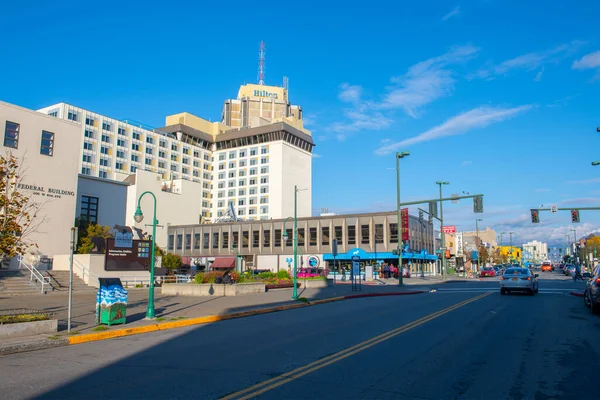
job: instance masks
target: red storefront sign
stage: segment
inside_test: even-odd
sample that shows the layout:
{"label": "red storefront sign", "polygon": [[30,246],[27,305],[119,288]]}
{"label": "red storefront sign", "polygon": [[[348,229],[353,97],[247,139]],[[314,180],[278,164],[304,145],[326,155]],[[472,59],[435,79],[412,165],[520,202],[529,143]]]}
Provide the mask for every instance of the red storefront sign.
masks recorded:
{"label": "red storefront sign", "polygon": [[408,241],[409,239],[409,219],[408,208],[404,208],[406,209],[401,209],[401,216],[402,236],[402,241]]}
{"label": "red storefront sign", "polygon": [[446,233],[456,233],[456,226],[444,226],[443,228],[443,232]]}

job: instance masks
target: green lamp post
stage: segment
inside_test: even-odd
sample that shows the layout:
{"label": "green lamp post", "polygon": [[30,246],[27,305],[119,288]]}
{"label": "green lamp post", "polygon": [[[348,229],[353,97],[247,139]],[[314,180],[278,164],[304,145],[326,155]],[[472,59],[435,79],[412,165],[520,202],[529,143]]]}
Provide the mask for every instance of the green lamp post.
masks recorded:
{"label": "green lamp post", "polygon": [[403,285],[403,266],[402,255],[403,245],[402,236],[403,230],[401,216],[400,188],[400,159],[404,158],[410,155],[410,152],[396,152],[396,164],[397,186],[397,242],[398,264],[399,286]]}
{"label": "green lamp post", "polygon": [[151,191],[143,192],[138,199],[138,204],[134,216],[135,223],[141,223],[144,217],[141,208],[141,200],[145,194],[151,195],[154,201],[154,209],[152,225],[152,239],[151,262],[150,274],[149,295],[146,317],[148,319],[155,319],[154,294],[154,280],[155,258],[155,253],[156,227],[158,223],[156,216],[157,203],[155,195]]}

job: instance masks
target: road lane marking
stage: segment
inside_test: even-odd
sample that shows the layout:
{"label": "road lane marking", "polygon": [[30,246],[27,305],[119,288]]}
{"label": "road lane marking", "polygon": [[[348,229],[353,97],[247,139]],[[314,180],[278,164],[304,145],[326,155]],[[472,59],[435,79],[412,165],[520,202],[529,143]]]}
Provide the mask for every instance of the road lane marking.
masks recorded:
{"label": "road lane marking", "polygon": [[491,291],[482,294],[421,318],[350,347],[306,365],[273,378],[267,380],[221,398],[221,400],[244,399],[248,399],[254,397],[320,369],[367,349],[377,344],[410,330],[445,314],[490,295]]}

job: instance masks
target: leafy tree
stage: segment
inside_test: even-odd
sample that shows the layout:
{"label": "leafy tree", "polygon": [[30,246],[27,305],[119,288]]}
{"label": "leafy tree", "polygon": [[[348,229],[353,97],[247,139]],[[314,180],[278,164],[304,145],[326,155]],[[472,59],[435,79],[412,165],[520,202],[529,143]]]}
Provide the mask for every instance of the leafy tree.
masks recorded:
{"label": "leafy tree", "polygon": [[174,254],[168,253],[167,253],[163,256],[162,257],[162,261],[161,265],[166,268],[172,271],[176,270],[181,267],[182,263],[182,260],[180,256]]}
{"label": "leafy tree", "polygon": [[39,214],[44,204],[34,201],[33,195],[22,192],[21,187],[25,171],[25,157],[19,159],[7,151],[4,155],[0,155],[0,256],[13,257],[19,254],[24,254],[29,248],[38,248],[37,244],[30,241],[28,237],[33,233],[37,232],[39,228],[45,221],[45,217]]}
{"label": "leafy tree", "polygon": [[479,262],[480,262],[482,266],[484,262],[485,263],[490,262],[490,256],[487,247],[483,245],[480,245],[478,251]]}
{"label": "leafy tree", "polygon": [[104,239],[111,238],[113,237],[111,228],[107,226],[104,226],[93,223],[88,223],[90,224],[85,224],[85,229],[79,231],[79,243],[77,253],[82,254],[89,254],[92,250],[94,248],[94,244],[92,240],[95,237],[100,237]]}

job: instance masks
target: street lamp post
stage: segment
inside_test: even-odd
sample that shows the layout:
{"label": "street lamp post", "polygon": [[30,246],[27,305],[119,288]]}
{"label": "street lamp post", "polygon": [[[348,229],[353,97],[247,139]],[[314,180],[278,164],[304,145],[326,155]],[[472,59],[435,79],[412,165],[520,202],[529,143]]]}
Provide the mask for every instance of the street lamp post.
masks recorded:
{"label": "street lamp post", "polygon": [[397,242],[398,264],[399,281],[399,285],[403,285],[403,281],[402,248],[403,248],[402,243],[403,243],[402,239],[403,229],[401,217],[400,186],[400,159],[405,158],[411,154],[408,152],[396,152],[396,164],[397,186]]}
{"label": "street lamp post", "polygon": [[477,219],[476,220],[476,233],[477,239],[478,257],[479,255],[478,262],[478,269],[480,269],[481,255],[481,245],[479,235],[479,231],[478,222],[483,221],[481,220],[483,219],[479,218]]}
{"label": "street lamp post", "polygon": [[514,233],[515,232],[509,232],[510,238],[510,259],[512,264],[513,254],[513,246],[512,237]]}
{"label": "street lamp post", "polygon": [[[294,225],[292,234],[293,236],[293,266],[294,264],[293,273],[293,292],[292,299],[295,300],[298,298],[297,285],[297,195],[298,191],[307,189],[298,189],[296,185],[294,187],[294,217],[293,215]],[[284,231],[283,238],[287,243],[288,237],[286,227],[287,220],[293,217],[287,217],[284,222]]]}
{"label": "street lamp post", "polygon": [[152,196],[154,203],[154,208],[152,224],[152,244],[150,273],[149,296],[146,315],[146,319],[155,319],[154,294],[154,280],[155,258],[156,227],[158,223],[156,218],[157,202],[156,197],[151,191],[143,192],[138,199],[138,204],[134,216],[135,222],[139,223],[143,220],[144,216],[141,210],[141,200],[144,195],[148,194]]}
{"label": "street lamp post", "polygon": [[442,254],[441,252],[442,260],[442,270],[443,280],[447,279],[446,278],[446,267],[445,252],[446,248],[445,243],[445,235],[443,231],[444,224],[443,222],[443,218],[442,185],[449,185],[449,181],[436,181],[436,184],[439,185],[440,205],[440,219],[441,227],[440,231],[442,240],[441,241],[441,245]]}
{"label": "street lamp post", "polygon": [[570,254],[569,248],[570,250],[570,235],[568,232],[565,236],[567,241],[566,251],[565,255],[568,251]]}
{"label": "street lamp post", "polygon": [[574,250],[575,262],[577,262],[578,254],[576,254],[577,246],[576,233],[576,229],[570,229],[574,234]]}

